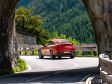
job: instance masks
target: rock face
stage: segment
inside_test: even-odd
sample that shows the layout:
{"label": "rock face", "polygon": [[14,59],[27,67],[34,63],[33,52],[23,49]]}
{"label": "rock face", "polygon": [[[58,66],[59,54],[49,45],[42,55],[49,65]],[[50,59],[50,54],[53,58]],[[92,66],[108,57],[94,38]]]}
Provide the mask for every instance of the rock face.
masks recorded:
{"label": "rock face", "polygon": [[15,15],[15,7],[17,3],[19,0],[0,0],[0,69],[2,69],[6,71],[7,69],[7,71],[11,71],[13,66],[14,67],[15,67],[17,63],[17,59],[15,54],[15,50],[14,46],[15,48],[14,42],[16,33],[15,35],[15,26],[14,21],[15,23],[14,19]]}
{"label": "rock face", "polygon": [[112,0],[83,0],[83,2],[85,6],[87,9],[92,21],[94,28],[94,30],[96,38],[96,42],[98,46],[99,54],[101,53],[108,52],[111,59],[112,49]]}

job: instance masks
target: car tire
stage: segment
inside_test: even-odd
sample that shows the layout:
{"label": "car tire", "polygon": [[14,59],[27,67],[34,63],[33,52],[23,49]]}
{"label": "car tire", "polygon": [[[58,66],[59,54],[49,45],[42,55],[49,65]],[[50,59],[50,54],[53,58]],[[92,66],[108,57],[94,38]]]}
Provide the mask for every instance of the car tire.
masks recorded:
{"label": "car tire", "polygon": [[75,56],[75,52],[71,52],[70,58],[73,59]]}
{"label": "car tire", "polygon": [[70,57],[72,60],[75,56],[76,55],[72,53],[70,56]]}
{"label": "car tire", "polygon": [[60,55],[59,54],[58,59],[61,59],[63,57]]}
{"label": "car tire", "polygon": [[53,55],[53,51],[50,51],[50,55],[51,59],[55,59],[55,56]]}
{"label": "car tire", "polygon": [[42,52],[40,50],[38,51],[39,59],[43,59],[44,57],[42,54]]}
{"label": "car tire", "polygon": [[71,60],[72,59],[76,56],[70,56]]}

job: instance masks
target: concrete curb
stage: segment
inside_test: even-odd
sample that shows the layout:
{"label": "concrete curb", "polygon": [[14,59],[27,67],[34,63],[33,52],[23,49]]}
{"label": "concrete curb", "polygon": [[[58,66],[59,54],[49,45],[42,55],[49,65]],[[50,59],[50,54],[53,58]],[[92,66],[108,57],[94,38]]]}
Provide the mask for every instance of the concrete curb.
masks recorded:
{"label": "concrete curb", "polygon": [[102,84],[102,81],[99,75],[92,75],[92,76],[87,78],[86,83],[87,84]]}
{"label": "concrete curb", "polygon": [[90,77],[86,80],[86,84],[92,84],[92,82],[91,82],[94,78],[95,77]]}

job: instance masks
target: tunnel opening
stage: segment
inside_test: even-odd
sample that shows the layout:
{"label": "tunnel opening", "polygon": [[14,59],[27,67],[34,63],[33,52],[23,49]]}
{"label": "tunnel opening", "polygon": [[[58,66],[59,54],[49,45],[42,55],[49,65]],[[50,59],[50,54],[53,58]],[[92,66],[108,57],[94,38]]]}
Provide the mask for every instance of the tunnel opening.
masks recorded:
{"label": "tunnel opening", "polygon": [[[103,1],[105,0],[100,1],[96,0],[92,1],[88,0],[83,0],[84,3],[91,18],[91,19],[93,26],[96,38],[96,42],[98,46],[98,48],[99,54],[104,53],[108,55],[111,60],[112,58],[112,40],[112,36],[111,31],[112,33],[111,26],[112,26],[111,23],[112,22],[111,15],[111,0]],[[19,0],[11,1],[13,0],[7,1],[10,3],[5,3],[4,5],[5,0],[1,0],[0,3],[0,8],[1,6],[0,12],[1,10],[0,17],[0,23],[1,30],[0,28],[1,33],[0,38],[1,38],[0,45],[0,59],[1,59],[0,63],[0,67],[8,71],[12,70],[12,68],[14,65],[15,67],[17,62],[16,57],[14,51],[17,51],[14,49],[15,45],[13,41],[15,38],[15,30],[14,25],[15,27],[14,18],[15,13],[14,9],[16,4]],[[71,6],[72,8],[73,3],[71,2],[72,5],[67,4],[67,9],[61,2],[58,7],[52,0],[50,7],[48,4],[50,3],[50,0],[48,1],[49,0],[45,1],[46,6],[48,6],[49,14],[52,11],[53,14],[49,15],[53,17],[51,17],[52,20],[52,18],[55,19],[51,22],[53,22],[53,29],[50,30],[55,31],[57,31],[55,32],[60,31],[62,35],[69,32],[69,29],[73,27],[75,25],[71,25],[69,22],[70,20],[69,20],[64,17],[64,19],[59,18],[61,15],[64,10],[67,14],[68,12],[71,14],[72,14],[72,12],[70,12],[74,10],[68,11],[67,12],[66,9],[68,10]],[[77,18],[77,21],[74,21],[76,20],[70,18],[70,17],[66,14],[63,14],[63,16],[69,17],[69,19],[71,19],[71,21],[75,22],[77,22],[81,20],[80,18]],[[55,10],[59,8],[60,6],[60,13],[53,13],[55,12],[51,10]],[[58,28],[58,25],[62,24],[61,23],[61,21],[63,21],[67,22],[66,24],[62,25]],[[72,35],[73,35],[76,40],[82,40],[80,36],[79,38],[75,36],[74,36],[74,32]],[[83,41],[85,42],[79,41],[80,42],[84,43],[87,42],[91,42],[88,40]],[[62,26],[65,28],[66,28],[67,32],[66,32],[62,30],[63,28]],[[46,10],[47,7],[44,8],[44,4],[41,5],[43,8],[41,8]],[[49,25],[45,24],[44,23],[45,28],[49,27]],[[53,15],[58,16],[58,18],[56,19],[54,18]],[[55,22],[55,20],[60,21],[59,22],[57,25]],[[43,16],[46,14],[44,13],[40,14]],[[76,27],[79,28],[81,27],[79,26],[83,24],[81,24]],[[87,18],[83,18],[83,14],[82,17],[85,21]],[[37,0],[41,2],[42,4],[42,0]],[[80,8],[80,5],[78,5],[78,8]],[[50,21],[47,19],[46,17],[46,21]],[[34,5],[36,0],[32,3],[34,3]],[[77,0],[77,2],[81,2],[78,0]],[[26,3],[23,5],[26,5],[28,7]],[[59,30],[56,30],[54,29],[56,28]],[[56,3],[59,1],[55,1]],[[65,10],[62,9],[65,8],[66,8]],[[86,29],[87,27],[88,25],[86,25]],[[8,10],[8,11],[5,10],[9,9]],[[75,12],[77,10],[76,8]],[[75,23],[73,24],[77,25]],[[67,28],[68,28],[69,28],[68,31]],[[41,10],[40,8],[39,11]],[[69,36],[68,34],[67,37]],[[78,12],[80,12],[79,10]],[[34,14],[33,12],[32,14]],[[75,15],[74,13],[73,15]],[[51,23],[50,25],[52,25]],[[90,25],[92,24],[88,24]],[[53,4],[55,5],[52,5]],[[70,33],[71,35],[71,32]],[[65,38],[65,35],[64,36]]]}
{"label": "tunnel opening", "polygon": [[[27,8],[33,8],[32,16],[33,15],[40,15],[45,18],[45,23],[44,21],[43,27],[50,32],[50,35],[51,39],[56,38],[63,38],[68,39],[74,41],[74,43],[78,44],[79,48],[81,46],[82,48],[83,51],[84,49],[83,55],[86,54],[86,55],[91,54],[98,55],[97,50],[97,48],[95,40],[94,32],[91,20],[90,19],[86,9],[83,4],[82,0],[75,0],[68,1],[70,0],[64,1],[52,1],[54,0],[47,1],[35,0],[31,1],[25,0],[21,0],[17,6],[17,9],[20,6],[25,6]],[[81,51],[77,51],[79,52]],[[87,46],[89,47],[86,47]],[[81,48],[79,49],[80,50]]]}
{"label": "tunnel opening", "polygon": [[[46,24],[41,25],[47,29],[48,28],[53,27],[48,31],[50,32],[52,31],[58,35],[58,33],[64,37],[64,38],[67,37],[65,38],[73,37],[70,39],[76,39],[75,41],[79,40],[79,43],[92,43],[96,42],[94,40],[94,36],[92,28],[91,24],[92,26],[92,24],[89,18],[88,17],[87,13],[84,7],[82,3],[82,1],[76,0],[77,4],[75,3],[74,5],[74,0],[71,0],[71,3],[70,0],[68,0],[70,2],[68,3],[65,3],[67,2],[67,0],[66,1],[63,0],[61,4],[61,1],[54,1],[54,0],[50,2],[50,0],[45,1],[45,8],[44,5],[43,3],[42,5],[42,0],[38,0],[39,2],[43,8],[37,9],[40,10],[36,13],[44,17],[48,17],[51,19],[46,18],[45,23]],[[72,65],[76,66],[75,67],[79,66],[75,63],[71,64],[71,66],[69,66],[70,62],[68,62],[68,64],[64,66],[64,68],[62,69],[64,69],[68,67],[70,68],[68,68],[70,72],[71,73],[63,76],[69,77],[68,76],[68,75],[72,77],[72,72],[71,67],[73,67]],[[75,73],[79,70],[81,70],[80,74],[84,71],[87,70],[87,74],[83,74],[83,77],[82,78],[86,75],[88,74],[88,70],[89,68],[84,68],[85,66],[81,67],[83,68],[85,69],[76,69],[78,70]],[[44,77],[41,77],[35,78],[35,76],[32,80],[32,78],[26,79],[25,80],[25,82],[29,82],[33,80],[37,80],[42,78]],[[46,15],[46,11],[45,12],[44,14],[42,10],[46,10],[48,9],[48,13],[53,13],[49,15]],[[50,60],[44,59],[44,60],[40,60],[44,63],[45,63],[45,60],[49,61],[51,62],[48,65],[51,64],[52,66],[51,60]],[[32,63],[37,61],[35,58],[33,61],[29,63],[29,65],[33,65]],[[31,69],[34,70],[34,72],[32,71],[31,70],[31,75],[33,72],[35,75],[35,67],[37,66],[33,66],[34,69]],[[78,32],[74,32],[72,33],[73,29],[74,31],[76,27],[76,30],[81,30],[77,33]],[[64,74],[60,72],[60,70],[58,71],[57,69],[57,72],[53,73],[53,74],[57,74],[59,73]],[[45,78],[46,77],[51,76],[52,78],[52,74],[47,74],[49,75],[44,75]],[[32,3],[31,5],[27,5],[26,3],[24,4],[28,9],[28,7],[32,6]],[[92,69],[93,71],[93,68],[96,70],[96,66],[94,67],[94,66],[91,68],[90,69],[90,73],[91,71]],[[27,63],[30,59],[31,61],[31,58],[26,57],[27,61]],[[24,76],[25,79],[26,78],[26,75],[19,74],[20,76]],[[34,0],[34,3],[32,0],[33,6],[36,2],[37,0]],[[35,15],[34,11],[33,13],[32,11],[31,15]],[[90,31],[87,34],[85,31],[84,30]],[[81,33],[82,36],[76,36]],[[42,69],[42,70],[46,70],[44,66]],[[73,81],[64,81],[67,82],[75,82]],[[75,15],[73,11],[77,12],[77,15],[76,13]],[[63,3],[66,4],[64,3],[68,4],[67,5],[63,5]],[[49,23],[49,26],[46,22],[51,22]],[[59,65],[63,65],[64,64],[59,63]],[[16,75],[14,75],[14,77],[18,76],[18,74]],[[40,5],[37,3],[36,5],[38,4],[38,8]],[[47,66],[48,70],[51,66],[49,67]],[[59,61],[63,61],[64,60],[57,60]],[[74,7],[72,6],[76,5],[76,7]],[[27,10],[23,11],[24,12],[28,11]],[[86,28],[82,30],[81,28]],[[82,61],[80,62],[81,64],[82,66]],[[40,70],[41,68],[43,66],[40,66]],[[56,60],[52,60],[53,61],[58,61]],[[72,60],[74,59],[70,59],[70,61]],[[48,72],[43,71],[46,73]],[[78,9],[79,7],[80,11]],[[54,12],[57,11],[57,13]],[[15,64],[17,63],[15,62],[14,62]],[[30,75],[28,76],[32,77]],[[59,2],[60,4],[57,3]],[[41,13],[38,12],[40,11]],[[14,15],[13,18],[14,20]],[[65,23],[62,22],[64,21]],[[51,23],[52,21],[52,24],[50,24]],[[58,22],[57,24],[55,23]],[[88,28],[90,28],[91,26],[91,29]],[[62,29],[65,28],[64,30]],[[85,38],[88,37],[87,39]],[[66,60],[64,59],[65,62]],[[56,64],[59,62],[55,63]],[[91,67],[92,66],[88,66],[90,67]],[[36,73],[38,70],[37,68],[37,70]],[[69,72],[65,72],[68,73],[69,73]],[[79,75],[80,76],[81,78],[81,75]],[[22,2],[24,3],[24,1]],[[80,5],[81,3],[82,5]],[[94,64],[93,62],[92,64]],[[64,70],[66,71],[68,70]],[[29,74],[30,74],[30,73],[27,73]],[[57,81],[56,79],[55,81]],[[64,18],[61,18],[62,17]],[[91,23],[88,23],[89,22]],[[52,37],[52,34],[51,35]],[[62,81],[61,82],[62,84]]]}

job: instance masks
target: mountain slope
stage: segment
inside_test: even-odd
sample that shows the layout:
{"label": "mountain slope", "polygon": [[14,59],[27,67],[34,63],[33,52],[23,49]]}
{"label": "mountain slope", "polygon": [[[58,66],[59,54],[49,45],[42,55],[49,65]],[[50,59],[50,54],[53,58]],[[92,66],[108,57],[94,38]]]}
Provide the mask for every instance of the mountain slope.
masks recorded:
{"label": "mountain slope", "polygon": [[19,5],[22,5],[28,7],[34,7],[33,15],[34,14],[41,14],[45,17],[46,21],[44,25],[45,28],[50,32],[59,32],[61,34],[67,34],[65,35],[70,36],[78,40],[82,43],[93,43],[94,41],[94,36],[91,22],[85,9],[83,5],[82,0],[31,0],[33,1],[29,0],[26,0],[28,2],[26,6],[25,2],[24,4],[25,0],[24,0],[20,2]]}

